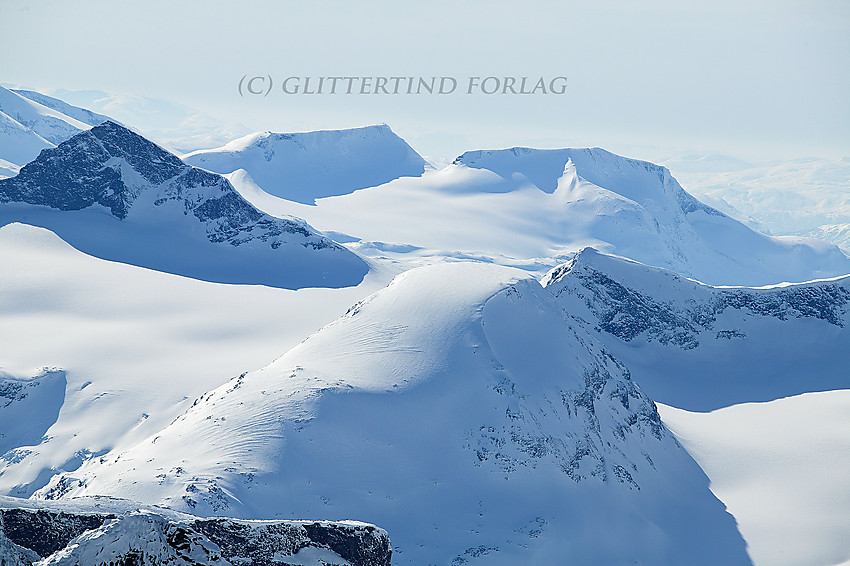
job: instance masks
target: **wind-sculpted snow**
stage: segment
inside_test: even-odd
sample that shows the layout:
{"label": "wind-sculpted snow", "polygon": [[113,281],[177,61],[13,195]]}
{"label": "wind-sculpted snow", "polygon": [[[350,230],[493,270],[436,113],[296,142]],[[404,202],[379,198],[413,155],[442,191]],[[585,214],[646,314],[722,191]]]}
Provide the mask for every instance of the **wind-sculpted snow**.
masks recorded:
{"label": "wind-sculpted snow", "polygon": [[344,286],[359,283],[366,271],[365,263],[346,249],[319,234],[298,218],[274,218],[261,212],[244,200],[222,176],[184,165],[177,157],[120,125],[108,122],[75,136],[55,148],[45,150],[36,160],[23,167],[16,177],[0,180],[0,199],[3,222],[22,221],[48,227],[82,251],[98,257],[218,282],[257,283],[290,288],[309,286]]}
{"label": "wind-sculpted snow", "polygon": [[117,494],[202,515],[227,514],[245,517],[355,517],[386,527],[394,539],[394,564],[475,564],[557,563],[567,555],[583,563],[637,560],[655,564],[749,564],[733,520],[708,490],[706,479],[662,424],[653,404],[632,379],[629,371],[588,333],[583,323],[565,315],[546,290],[523,272],[484,264],[452,263],[410,270],[263,369],[243,374],[197,399],[191,408],[161,431],[128,450],[86,463],[77,471],[56,476],[37,495],[46,498]]}
{"label": "wind-sculpted snow", "polygon": [[345,194],[364,188],[383,184],[403,176],[419,176],[425,171],[425,160],[385,124],[361,128],[297,133],[275,133],[267,132],[246,136],[217,149],[195,151],[183,157],[186,163],[226,175],[241,168],[269,193],[288,200],[311,205],[315,199]]}
{"label": "wind-sculpted snow", "polygon": [[[0,502],[4,508],[0,509],[0,562],[8,566],[56,565],[115,566],[124,565],[191,566],[297,566],[390,566],[391,543],[386,532],[372,525],[348,521],[244,521],[222,518],[203,519],[169,511],[135,507],[130,501],[94,499],[95,504],[35,506],[22,500],[3,498]],[[114,510],[108,513],[99,509],[103,506]]]}
{"label": "wind-sculpted snow", "polygon": [[[850,387],[841,365],[849,361],[850,283],[850,277],[760,288],[712,287],[662,270],[598,253],[588,247],[573,260],[548,273],[543,282],[568,312],[579,314],[596,326],[599,332],[618,338],[605,341],[639,375],[638,380],[649,387],[656,400],[691,409],[715,408],[738,402],[772,399],[810,391]],[[664,372],[650,360],[665,366]]]}

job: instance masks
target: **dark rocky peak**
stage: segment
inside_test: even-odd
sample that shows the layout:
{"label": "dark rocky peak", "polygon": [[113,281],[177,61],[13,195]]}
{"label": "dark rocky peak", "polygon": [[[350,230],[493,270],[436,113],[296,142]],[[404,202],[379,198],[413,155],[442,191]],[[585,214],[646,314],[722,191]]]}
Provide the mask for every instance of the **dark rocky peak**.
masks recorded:
{"label": "dark rocky peak", "polygon": [[[45,149],[35,160],[23,167],[16,177],[0,180],[0,202],[20,202],[47,206],[61,210],[79,210],[97,203],[107,208],[118,218],[125,218],[144,184],[159,185],[188,168],[177,157],[130,130],[113,122],[109,121],[78,134],[54,148]],[[137,173],[139,178],[130,178],[124,164]]]}
{"label": "dark rocky peak", "polygon": [[110,157],[123,158],[148,181],[153,184],[158,184],[176,175],[186,167],[179,158],[140,135],[133,132],[127,128],[110,120],[90,130],[91,135],[99,140],[103,149]]}
{"label": "dark rocky peak", "polygon": [[[149,509],[134,510],[128,501],[118,513],[91,511],[12,507],[0,509],[0,565],[25,566],[43,562],[92,566],[106,566],[138,564],[193,564],[199,566],[224,566],[232,564],[263,566],[274,564],[304,564],[305,557],[318,552],[333,564],[344,563],[353,566],[390,566],[392,550],[388,534],[382,529],[365,523],[320,521],[245,521],[223,518],[202,518],[168,512],[161,514]],[[106,506],[121,506],[120,500],[114,500]],[[3,505],[15,504],[13,499],[2,500]],[[314,562],[325,564],[325,559]]]}

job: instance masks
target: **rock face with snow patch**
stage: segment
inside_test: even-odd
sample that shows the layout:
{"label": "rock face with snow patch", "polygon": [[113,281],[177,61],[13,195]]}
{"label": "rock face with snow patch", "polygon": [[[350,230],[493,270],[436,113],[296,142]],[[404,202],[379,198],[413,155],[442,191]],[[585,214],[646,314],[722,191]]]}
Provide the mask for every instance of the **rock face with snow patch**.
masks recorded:
{"label": "rock face with snow patch", "polygon": [[570,262],[551,271],[542,282],[567,312],[589,321],[605,344],[635,372],[637,380],[647,388],[655,400],[694,410],[707,410],[748,401],[765,401],[811,391],[850,387],[844,368],[850,361],[850,277],[756,288],[740,287],[711,287],[670,272],[600,253],[588,247]]}
{"label": "rock face with snow patch", "polygon": [[22,221],[48,227],[80,250],[99,257],[219,282],[254,283],[293,288],[308,286],[344,286],[359,283],[367,269],[358,257],[315,231],[297,218],[275,218],[261,212],[244,200],[223,177],[183,164],[178,158],[142,137],[112,122],[107,122],[42,153],[36,160],[22,168],[18,176],[0,181],[0,212],[3,222]]}
{"label": "rock face with snow patch", "polygon": [[602,347],[581,321],[565,316],[548,292],[523,272],[489,265],[460,263],[433,266],[409,271],[264,369],[244,374],[199,398],[190,409],[165,429],[125,452],[85,463],[79,470],[56,477],[36,496],[66,498],[80,495],[117,494],[205,515],[226,513],[246,517],[274,517],[282,511],[296,517],[324,515],[353,516],[385,526],[394,534],[396,564],[481,564],[556,563],[568,555],[583,563],[640,559],[655,564],[748,564],[743,544],[732,519],[707,489],[707,480],[662,424],[652,401],[641,392],[627,368]]}
{"label": "rock face with snow patch", "polygon": [[[392,552],[387,532],[366,523],[317,521],[244,521],[220,518],[200,519],[172,513],[163,514],[148,510],[128,511],[121,513],[91,513],[44,508],[0,508],[0,560],[5,566],[61,565],[111,566],[115,565],[234,566],[300,565],[355,566],[389,566]],[[13,500],[4,499],[4,505]]]}

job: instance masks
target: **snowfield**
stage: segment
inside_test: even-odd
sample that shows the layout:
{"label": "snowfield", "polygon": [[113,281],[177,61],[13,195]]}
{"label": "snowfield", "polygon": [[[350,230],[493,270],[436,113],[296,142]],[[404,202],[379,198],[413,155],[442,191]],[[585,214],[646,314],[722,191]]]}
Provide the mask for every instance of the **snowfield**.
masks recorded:
{"label": "snowfield", "polygon": [[799,395],[764,403],[744,403],[707,413],[694,413],[659,405],[664,421],[711,479],[711,489],[729,508],[736,518],[754,563],[787,566],[806,564],[839,565],[850,563],[850,512],[850,499],[846,479],[850,474],[850,391],[840,390]]}
{"label": "snowfield", "polygon": [[[350,305],[387,283],[389,275],[373,274],[359,286],[345,289],[305,289],[294,291],[258,286],[213,284],[95,258],[79,252],[45,229],[14,223],[0,228],[0,298],[0,333],[3,337],[3,365],[6,371],[0,380],[0,421],[3,425],[0,441],[6,450],[0,462],[0,483],[3,493],[26,497],[45,485],[53,475],[79,467],[84,461],[133,444],[165,426],[201,394],[246,371],[270,361],[314,331],[343,314]],[[33,380],[43,366],[57,369]],[[27,414],[29,426],[20,426],[22,416]]]}

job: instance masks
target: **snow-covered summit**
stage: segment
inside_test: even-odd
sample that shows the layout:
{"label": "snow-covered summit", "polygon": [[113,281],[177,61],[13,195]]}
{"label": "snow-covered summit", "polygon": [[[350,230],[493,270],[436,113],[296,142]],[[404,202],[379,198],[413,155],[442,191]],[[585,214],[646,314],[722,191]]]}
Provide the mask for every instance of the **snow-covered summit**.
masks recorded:
{"label": "snow-covered summit", "polygon": [[419,176],[424,172],[426,163],[409,145],[386,125],[375,125],[360,128],[293,133],[279,133],[265,132],[250,134],[216,149],[195,151],[182,157],[186,163],[225,175],[242,168],[268,193],[286,199],[310,205],[315,199],[344,194],[363,188],[376,186],[404,176]]}
{"label": "snow-covered summit", "polygon": [[50,498],[94,494],[116,494],[202,514],[222,513],[256,517],[354,516],[383,526],[393,535],[395,564],[466,563],[476,558],[485,564],[554,563],[568,555],[583,563],[641,560],[655,564],[748,564],[743,543],[731,518],[709,492],[704,477],[663,426],[653,404],[631,378],[628,370],[597,343],[581,324],[569,321],[538,282],[521,271],[477,263],[451,263],[410,270],[265,368],[242,375],[198,398],[191,408],[165,428],[127,451],[89,461],[76,471],[55,476],[37,495]]}
{"label": "snow-covered summit", "polygon": [[36,160],[23,167],[16,177],[0,180],[0,219],[5,224],[16,220],[47,227],[77,248],[95,256],[214,281],[264,284],[287,287],[352,285],[359,282],[367,270],[364,261],[320,234],[298,218],[272,218],[247,203],[223,177],[185,164],[172,154],[119,124],[109,121],[42,152]]}
{"label": "snow-covered summit", "polygon": [[662,269],[646,266],[628,259],[611,256],[589,248],[545,276],[543,282],[567,313],[591,322],[600,340],[627,365],[656,401],[691,410],[710,410],[742,402],[767,401],[808,392],[850,387],[845,369],[850,361],[850,276],[792,284],[780,284],[756,288],[709,286]]}

